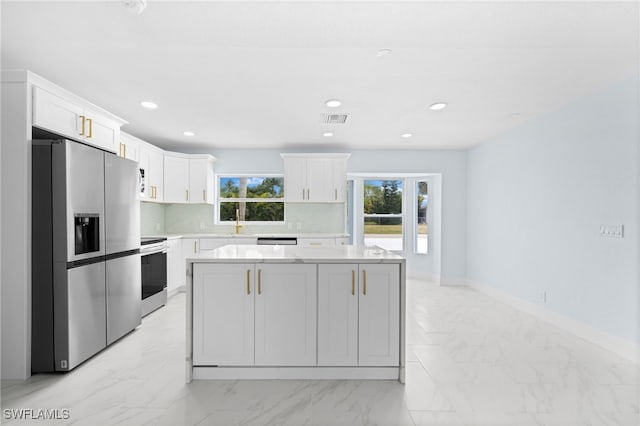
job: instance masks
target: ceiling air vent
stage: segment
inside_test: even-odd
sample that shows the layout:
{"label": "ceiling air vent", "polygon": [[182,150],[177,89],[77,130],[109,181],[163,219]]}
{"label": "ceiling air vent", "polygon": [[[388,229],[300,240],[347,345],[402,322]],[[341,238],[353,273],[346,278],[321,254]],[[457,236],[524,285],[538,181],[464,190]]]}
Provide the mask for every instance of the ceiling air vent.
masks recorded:
{"label": "ceiling air vent", "polygon": [[324,113],[326,114],[322,114],[322,123],[325,124],[345,124],[346,121],[348,117],[348,114],[336,114]]}

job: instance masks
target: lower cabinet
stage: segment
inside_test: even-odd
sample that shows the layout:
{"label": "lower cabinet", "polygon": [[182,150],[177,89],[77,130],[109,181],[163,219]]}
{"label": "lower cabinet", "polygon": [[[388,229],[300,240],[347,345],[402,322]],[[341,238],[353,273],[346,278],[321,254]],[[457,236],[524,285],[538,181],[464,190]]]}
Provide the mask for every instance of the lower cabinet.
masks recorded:
{"label": "lower cabinet", "polygon": [[193,365],[224,365],[241,366],[254,365],[254,344],[255,268],[253,264],[195,264],[193,274]]}
{"label": "lower cabinet", "polygon": [[318,269],[318,365],[331,366],[397,366],[399,362],[400,283],[399,276],[399,266],[395,264],[319,264]]}
{"label": "lower cabinet", "polygon": [[183,254],[183,242],[179,239],[169,239],[167,243],[167,293],[171,294],[175,293],[179,288],[185,285],[186,270],[185,257]]}
{"label": "lower cabinet", "polygon": [[195,264],[193,274],[193,363],[200,366],[211,365],[240,366],[254,365],[267,366],[316,366],[316,265],[248,264]]}

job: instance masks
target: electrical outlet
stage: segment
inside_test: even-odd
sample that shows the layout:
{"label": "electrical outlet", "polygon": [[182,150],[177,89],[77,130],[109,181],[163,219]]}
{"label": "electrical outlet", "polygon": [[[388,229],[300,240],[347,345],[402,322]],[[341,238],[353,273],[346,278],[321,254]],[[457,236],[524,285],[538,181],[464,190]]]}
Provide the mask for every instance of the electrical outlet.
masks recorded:
{"label": "electrical outlet", "polygon": [[293,222],[292,224],[291,222],[287,224],[288,231],[289,230],[293,230]]}
{"label": "electrical outlet", "polygon": [[205,228],[205,224],[204,222],[200,222],[200,230],[204,230]]}
{"label": "electrical outlet", "polygon": [[155,226],[156,231],[160,231],[160,224],[158,223],[156,223],[156,228]]}
{"label": "electrical outlet", "polygon": [[600,235],[605,237],[618,238],[624,238],[624,225],[601,225],[600,228]]}
{"label": "electrical outlet", "polygon": [[297,230],[301,230],[302,226],[303,225],[299,222],[296,223],[296,228]]}

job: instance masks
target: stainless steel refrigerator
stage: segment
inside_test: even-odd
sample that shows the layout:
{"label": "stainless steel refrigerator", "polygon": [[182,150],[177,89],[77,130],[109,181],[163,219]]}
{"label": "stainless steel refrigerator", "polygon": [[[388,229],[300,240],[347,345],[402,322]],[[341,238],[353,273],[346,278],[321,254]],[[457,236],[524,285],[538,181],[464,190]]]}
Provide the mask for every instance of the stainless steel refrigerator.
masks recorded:
{"label": "stainless steel refrigerator", "polygon": [[140,238],[140,214],[137,163],[80,143],[68,140],[33,140],[32,209],[32,372],[69,371],[141,324],[141,267],[139,250]]}

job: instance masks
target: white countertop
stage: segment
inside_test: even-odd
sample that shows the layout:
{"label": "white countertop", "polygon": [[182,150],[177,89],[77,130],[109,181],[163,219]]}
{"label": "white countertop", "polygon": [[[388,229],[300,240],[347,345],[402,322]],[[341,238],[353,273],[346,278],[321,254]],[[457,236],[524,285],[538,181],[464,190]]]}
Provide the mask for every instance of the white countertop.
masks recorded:
{"label": "white countertop", "polygon": [[168,239],[185,238],[249,238],[268,237],[266,238],[283,237],[310,238],[336,238],[349,237],[349,234],[341,233],[293,233],[289,234],[279,233],[262,233],[250,234],[220,233],[203,233],[199,234],[161,234],[145,235],[142,237],[164,237]]}
{"label": "white countertop", "polygon": [[244,245],[227,245],[209,252],[206,257],[188,258],[188,263],[285,263],[404,263],[405,259],[401,256],[385,250],[377,246],[353,246],[309,247],[278,245],[272,246]]}

